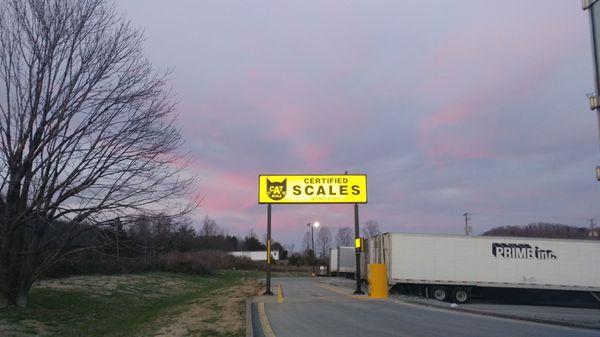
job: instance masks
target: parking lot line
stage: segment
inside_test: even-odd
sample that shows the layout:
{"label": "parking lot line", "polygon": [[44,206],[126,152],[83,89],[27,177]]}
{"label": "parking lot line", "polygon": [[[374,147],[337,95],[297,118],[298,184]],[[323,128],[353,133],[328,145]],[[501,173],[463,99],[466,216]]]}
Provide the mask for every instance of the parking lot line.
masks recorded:
{"label": "parking lot line", "polygon": [[366,300],[370,299],[366,296],[362,295],[357,295],[351,294],[331,286],[320,283],[314,283],[318,286],[324,289],[325,289],[341,294],[354,299]]}
{"label": "parking lot line", "polygon": [[282,304],[284,299],[283,288],[281,284],[280,283],[278,286],[277,301],[278,303]]}
{"label": "parking lot line", "polygon": [[265,306],[263,302],[259,302],[261,303],[258,303],[258,310],[259,318],[261,325],[263,333],[266,337],[276,337],[269,322],[267,315],[266,316]]}

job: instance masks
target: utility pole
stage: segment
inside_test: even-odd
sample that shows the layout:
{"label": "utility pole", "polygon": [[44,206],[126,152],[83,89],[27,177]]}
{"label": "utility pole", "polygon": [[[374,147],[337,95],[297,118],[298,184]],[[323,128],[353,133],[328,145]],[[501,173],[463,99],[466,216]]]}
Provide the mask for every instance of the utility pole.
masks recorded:
{"label": "utility pole", "polygon": [[598,233],[599,232],[595,231],[595,219],[593,218],[592,218],[588,220],[590,220],[590,228],[589,237],[593,239],[598,237]]}
{"label": "utility pole", "polygon": [[467,212],[463,214],[463,215],[465,219],[465,235],[468,236],[471,231],[471,228],[470,228],[468,223],[470,219],[470,215],[472,215],[468,212]]}

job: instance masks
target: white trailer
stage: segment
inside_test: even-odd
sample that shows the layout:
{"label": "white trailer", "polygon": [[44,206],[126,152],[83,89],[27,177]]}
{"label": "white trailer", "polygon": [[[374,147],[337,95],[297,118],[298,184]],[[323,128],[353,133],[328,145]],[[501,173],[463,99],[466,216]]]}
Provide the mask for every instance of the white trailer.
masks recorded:
{"label": "white trailer", "polygon": [[600,241],[479,236],[475,237],[417,234],[385,233],[368,240],[365,258],[366,263],[383,263],[387,265],[389,285],[404,285],[415,288],[424,295],[440,300],[452,299],[460,303],[468,301],[473,291],[486,287],[568,290],[596,292],[600,291]]}
{"label": "white trailer", "polygon": [[331,276],[337,276],[337,272],[338,268],[337,264],[338,262],[338,247],[330,249],[330,255],[329,261],[330,259],[329,266],[329,272]]}
{"label": "white trailer", "polygon": [[349,276],[354,275],[356,268],[355,248],[346,246],[339,246],[330,250],[330,256],[329,271],[331,276],[344,275]]}

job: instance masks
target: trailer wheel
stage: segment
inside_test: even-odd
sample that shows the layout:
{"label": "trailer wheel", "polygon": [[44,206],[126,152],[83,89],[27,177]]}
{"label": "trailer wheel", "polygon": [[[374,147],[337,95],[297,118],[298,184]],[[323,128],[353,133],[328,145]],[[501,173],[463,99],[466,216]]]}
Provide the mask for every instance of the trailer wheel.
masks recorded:
{"label": "trailer wheel", "polygon": [[448,291],[446,287],[440,286],[435,286],[431,288],[431,296],[435,299],[439,301],[445,301],[448,297]]}
{"label": "trailer wheel", "polygon": [[468,302],[470,298],[470,294],[467,288],[458,287],[453,290],[452,295],[453,299],[458,303],[464,303]]}

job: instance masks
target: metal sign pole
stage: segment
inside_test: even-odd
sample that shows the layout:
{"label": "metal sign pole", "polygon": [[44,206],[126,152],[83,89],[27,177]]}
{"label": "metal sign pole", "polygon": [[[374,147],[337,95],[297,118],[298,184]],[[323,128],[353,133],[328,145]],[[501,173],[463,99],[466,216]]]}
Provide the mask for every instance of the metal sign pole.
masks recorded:
{"label": "metal sign pole", "polygon": [[[356,247],[356,267],[355,269],[356,289],[353,294],[364,294],[361,288],[361,279],[360,256],[360,250]],[[358,204],[355,203],[354,206],[355,228],[355,241],[360,239],[359,225],[359,221]],[[362,249],[362,247],[359,248]]]}
{"label": "metal sign pole", "polygon": [[269,203],[267,207],[267,255],[266,278],[266,289],[263,295],[274,295],[271,291],[271,204]]}

